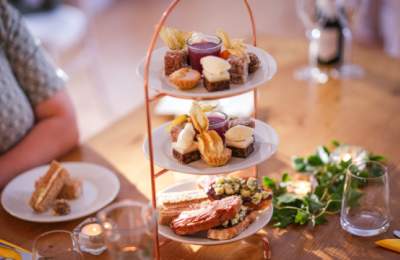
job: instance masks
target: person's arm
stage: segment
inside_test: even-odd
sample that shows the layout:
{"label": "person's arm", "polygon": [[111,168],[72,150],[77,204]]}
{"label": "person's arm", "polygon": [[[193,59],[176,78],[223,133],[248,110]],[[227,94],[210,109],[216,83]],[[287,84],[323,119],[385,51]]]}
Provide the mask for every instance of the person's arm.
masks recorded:
{"label": "person's arm", "polygon": [[17,145],[0,157],[0,189],[11,179],[21,172],[38,165],[44,164],[65,153],[78,144],[78,131],[73,107],[65,90],[62,90],[50,98],[37,105],[35,108],[36,123],[29,133]]}

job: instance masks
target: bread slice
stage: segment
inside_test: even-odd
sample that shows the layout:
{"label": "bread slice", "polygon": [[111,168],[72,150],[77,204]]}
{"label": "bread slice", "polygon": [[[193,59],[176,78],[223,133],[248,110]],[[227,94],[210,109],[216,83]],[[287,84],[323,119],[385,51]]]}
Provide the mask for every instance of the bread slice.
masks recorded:
{"label": "bread slice", "polygon": [[208,230],[207,235],[208,238],[216,240],[225,240],[230,239],[238,235],[246,229],[249,225],[255,221],[257,217],[260,213],[261,212],[271,206],[272,200],[273,199],[267,199],[262,201],[261,201],[254,210],[249,213],[244,219],[244,220],[234,226],[226,228],[216,228]]}
{"label": "bread slice", "polygon": [[200,203],[200,202],[208,200],[208,196],[204,191],[200,190],[190,190],[188,191],[163,193],[159,195],[158,199],[158,203],[160,206],[167,207],[183,207],[188,206],[195,203]]}
{"label": "bread slice", "polygon": [[49,169],[45,175],[38,180],[36,187],[32,195],[29,203],[33,210],[39,213],[47,211],[55,200],[59,194],[65,183],[65,182],[69,175],[67,171],[56,161],[52,161]]}
{"label": "bread slice", "polygon": [[246,229],[251,223],[255,221],[259,213],[258,211],[252,211],[245,217],[243,221],[236,225],[228,228],[219,228],[209,229],[207,233],[207,237],[210,239],[217,240],[227,240],[232,238],[238,235]]}
{"label": "bread slice", "polygon": [[158,220],[159,224],[164,225],[168,225],[177,217],[178,217],[181,212],[193,210],[198,209],[202,207],[206,207],[208,205],[208,201],[204,201],[200,203],[189,204],[185,203],[181,205],[170,206],[164,207],[166,206],[159,208],[159,213]]}

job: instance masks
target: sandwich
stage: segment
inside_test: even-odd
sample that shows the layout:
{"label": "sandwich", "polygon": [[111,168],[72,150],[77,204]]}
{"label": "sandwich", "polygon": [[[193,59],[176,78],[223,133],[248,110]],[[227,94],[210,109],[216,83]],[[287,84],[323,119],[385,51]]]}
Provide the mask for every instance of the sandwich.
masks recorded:
{"label": "sandwich", "polygon": [[159,223],[163,225],[169,225],[173,219],[177,217],[181,212],[200,208],[205,206],[208,201],[208,195],[204,192],[200,190],[189,190],[191,191],[176,192],[164,193],[160,195],[158,199],[159,217]]}
{"label": "sandwich", "polygon": [[242,202],[239,196],[231,196],[220,200],[216,200],[211,202],[204,207],[197,209],[185,211],[181,212],[178,217],[173,220],[170,225],[171,229],[178,235],[188,235],[197,233],[202,231],[206,231],[215,227],[217,227],[230,220],[234,218],[239,212],[242,205]]}
{"label": "sandwich", "polygon": [[29,203],[32,208],[35,212],[40,213],[47,211],[52,205],[60,193],[69,175],[66,169],[64,169],[57,161],[52,161],[50,167],[44,176],[37,181],[35,189],[32,195]]}
{"label": "sandwich", "polygon": [[62,189],[56,199],[73,200],[79,198],[82,193],[82,184],[81,180],[67,176],[66,180]]}
{"label": "sandwich", "polygon": [[202,190],[195,190],[183,192],[178,192],[162,194],[159,201],[160,216],[159,221],[161,225],[169,225],[172,231],[179,235],[195,235],[200,232],[205,233],[209,239],[220,240],[228,240],[238,235],[242,232],[252,223],[256,220],[260,213],[269,207],[272,201],[272,192],[261,189],[256,178],[240,178],[231,176],[223,177],[211,178],[206,181],[202,180],[198,184]]}

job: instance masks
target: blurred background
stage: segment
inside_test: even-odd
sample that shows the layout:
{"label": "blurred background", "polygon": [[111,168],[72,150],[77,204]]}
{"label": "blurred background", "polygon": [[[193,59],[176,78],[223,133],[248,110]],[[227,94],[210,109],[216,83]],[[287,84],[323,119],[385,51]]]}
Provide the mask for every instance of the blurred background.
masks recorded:
{"label": "blurred background", "polygon": [[[56,62],[69,76],[68,89],[78,112],[78,118],[82,141],[86,140],[142,104],[144,100],[142,80],[136,76],[136,67],[144,56],[155,25],[170,1],[166,0],[8,0],[21,11],[30,30],[42,43]],[[167,24],[185,30],[194,30],[212,33],[218,28],[222,28],[236,38],[250,39],[250,25],[242,1],[222,0],[215,1],[207,0],[190,0],[181,2],[168,20]],[[353,33],[356,43],[367,48],[379,48],[384,50],[385,54],[395,59],[400,57],[400,0],[364,0],[355,14],[353,25]],[[305,38],[305,30],[296,12],[296,0],[279,1],[269,0],[250,0],[255,14],[258,35],[274,36],[286,41]],[[295,55],[288,49],[287,55]],[[273,54],[274,50],[267,50]],[[297,55],[306,55],[306,52]]]}

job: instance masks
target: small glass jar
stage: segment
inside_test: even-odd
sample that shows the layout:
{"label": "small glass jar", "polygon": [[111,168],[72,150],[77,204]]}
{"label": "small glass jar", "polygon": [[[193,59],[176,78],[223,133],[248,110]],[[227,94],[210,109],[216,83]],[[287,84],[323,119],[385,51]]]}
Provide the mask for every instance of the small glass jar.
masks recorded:
{"label": "small glass jar", "polygon": [[224,135],[227,130],[228,130],[229,126],[229,118],[226,113],[220,112],[207,112],[206,115],[209,121],[209,126],[208,130],[215,130],[221,137],[224,141]]}
{"label": "small glass jar", "polygon": [[102,228],[100,224],[96,218],[88,218],[78,225],[73,231],[74,236],[77,240],[81,251],[94,255],[99,255],[106,250]]}
{"label": "small glass jar", "polygon": [[202,66],[200,62],[201,58],[208,56],[218,56],[221,50],[222,44],[222,40],[217,36],[194,33],[187,41],[189,61],[192,68],[202,73]]}

